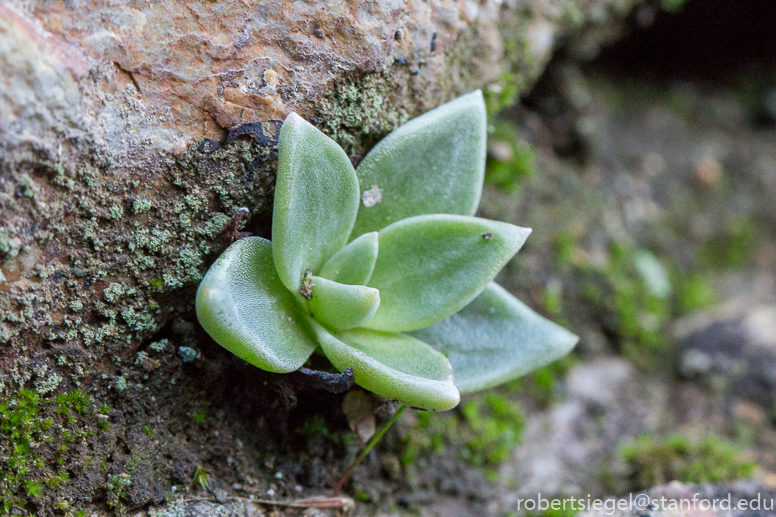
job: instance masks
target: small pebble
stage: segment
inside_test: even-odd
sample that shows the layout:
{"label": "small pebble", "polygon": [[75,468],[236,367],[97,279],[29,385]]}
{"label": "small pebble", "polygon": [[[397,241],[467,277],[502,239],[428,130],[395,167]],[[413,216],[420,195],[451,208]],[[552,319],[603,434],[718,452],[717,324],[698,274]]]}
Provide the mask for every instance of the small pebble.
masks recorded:
{"label": "small pebble", "polygon": [[213,494],[217,502],[223,504],[227,501],[228,495],[226,491],[222,489],[215,489],[214,491],[213,489]]}

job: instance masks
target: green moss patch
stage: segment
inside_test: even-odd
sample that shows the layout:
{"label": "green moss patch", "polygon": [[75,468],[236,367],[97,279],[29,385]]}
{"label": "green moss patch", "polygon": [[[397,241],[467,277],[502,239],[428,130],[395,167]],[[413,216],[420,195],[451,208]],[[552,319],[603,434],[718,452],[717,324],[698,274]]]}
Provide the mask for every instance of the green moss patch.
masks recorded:
{"label": "green moss patch", "polygon": [[632,490],[640,490],[657,485],[661,485],[676,480],[688,483],[723,483],[749,477],[753,474],[756,463],[743,459],[741,451],[735,444],[712,434],[697,442],[680,434],[673,434],[662,439],[651,436],[641,436],[631,444],[623,447],[620,452],[621,457],[629,467]]}

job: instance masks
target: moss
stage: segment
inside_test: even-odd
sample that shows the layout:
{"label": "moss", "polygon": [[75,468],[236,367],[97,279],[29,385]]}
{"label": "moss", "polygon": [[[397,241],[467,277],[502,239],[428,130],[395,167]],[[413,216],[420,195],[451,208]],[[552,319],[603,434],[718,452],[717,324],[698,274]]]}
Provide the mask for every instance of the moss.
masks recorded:
{"label": "moss", "polygon": [[535,152],[532,146],[519,138],[518,129],[510,122],[497,122],[494,127],[493,132],[489,134],[489,153],[486,165],[485,182],[496,186],[505,191],[519,191],[519,182],[523,179],[533,177],[536,173]]}
{"label": "moss", "polygon": [[660,4],[663,9],[671,13],[676,13],[682,9],[686,2],[686,0],[661,0]]}
{"label": "moss", "polygon": [[[540,497],[536,503],[536,507],[534,511],[526,511],[522,517],[574,517],[581,508],[580,498],[573,502],[569,499],[545,499]],[[516,517],[516,514],[509,514],[509,517]]]}
{"label": "moss", "polygon": [[192,477],[192,485],[199,485],[202,489],[207,490],[209,486],[210,480],[210,476],[204,467],[198,466],[195,471]]}
{"label": "moss", "polygon": [[[74,468],[81,465],[80,458],[69,454],[71,447],[82,447],[93,434],[92,427],[97,422],[95,406],[86,394],[78,390],[60,393],[54,397],[45,397],[31,390],[21,389],[13,396],[4,398],[0,403],[0,481],[0,514],[12,513],[13,507],[24,510],[40,498],[56,499],[58,493],[68,488]],[[85,465],[80,471],[86,471]]]}
{"label": "moss", "polygon": [[714,435],[709,435],[701,441],[694,441],[680,434],[673,434],[663,439],[652,436],[641,436],[631,444],[622,448],[619,454],[630,469],[631,489],[635,491],[676,480],[688,483],[724,483],[752,476],[756,463],[742,459],[741,451],[735,444]]}
{"label": "moss", "polygon": [[[484,90],[484,96],[489,119],[496,115],[504,109],[514,105],[517,100],[519,95],[526,87],[526,81],[522,79],[520,74],[512,72],[505,72],[500,76],[499,80]],[[508,44],[508,48],[514,44]]]}
{"label": "moss", "polygon": [[404,465],[425,464],[429,455],[441,455],[448,447],[458,451],[460,457],[472,465],[489,469],[508,459],[513,449],[519,442],[523,428],[523,412],[517,404],[505,396],[497,393],[488,393],[464,403],[450,415],[436,415],[423,412],[418,414],[418,425],[404,437],[405,445],[401,460]]}
{"label": "moss", "polygon": [[124,495],[125,490],[132,484],[132,479],[130,475],[126,473],[122,473],[116,475],[110,474],[105,486],[108,493],[108,505],[114,507],[118,505],[120,500]]}
{"label": "moss", "polygon": [[[300,428],[295,432],[300,436],[305,437],[310,441],[318,442],[322,440],[333,447],[349,443],[351,439],[351,435],[347,433],[343,433],[334,431],[330,431],[328,426],[324,417],[319,414],[305,420]],[[308,448],[312,447],[308,443]]]}
{"label": "moss", "polygon": [[[674,359],[674,351],[668,333],[668,323],[675,312],[676,296],[664,297],[663,293],[655,293],[650,284],[652,280],[639,267],[638,259],[644,251],[622,242],[615,242],[610,245],[606,262],[591,264],[577,243],[577,236],[565,231],[555,238],[556,260],[560,269],[573,275],[574,290],[602,322],[606,332],[615,336],[621,353],[639,365],[647,367],[663,366]],[[669,281],[666,277],[660,281]]]}
{"label": "moss", "polygon": [[701,272],[697,271],[692,273],[676,272],[672,276],[672,280],[676,288],[676,298],[679,313],[688,313],[709,307],[719,302],[719,297],[712,287],[714,283],[713,273],[705,272]]}
{"label": "moss", "polygon": [[532,398],[538,407],[548,407],[557,395],[557,389],[558,384],[574,366],[580,362],[579,357],[573,354],[569,354],[560,359],[546,366],[508,384],[507,389],[511,392],[516,392],[524,394]]}
{"label": "moss", "polygon": [[508,459],[513,449],[518,443],[524,427],[524,420],[523,413],[519,406],[505,397],[496,393],[486,393],[482,399],[476,399],[466,402],[461,409],[466,422],[473,432],[474,436],[467,442],[467,448],[462,452],[464,459],[475,465],[496,465]]}
{"label": "moss", "polygon": [[709,269],[742,268],[750,265],[757,240],[756,235],[756,226],[752,220],[744,217],[740,217],[732,220],[722,232],[706,241],[699,248],[699,260],[701,267]]}

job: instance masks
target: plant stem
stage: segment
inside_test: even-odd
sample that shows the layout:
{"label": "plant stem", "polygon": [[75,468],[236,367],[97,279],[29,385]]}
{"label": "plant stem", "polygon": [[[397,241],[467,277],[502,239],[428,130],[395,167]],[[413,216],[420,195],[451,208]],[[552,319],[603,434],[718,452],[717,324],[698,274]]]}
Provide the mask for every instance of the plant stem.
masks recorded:
{"label": "plant stem", "polygon": [[336,484],[333,490],[333,495],[335,496],[339,495],[344,485],[352,475],[355,469],[377,443],[400,416],[407,406],[402,404],[391,418],[369,442],[353,463],[348,468]]}

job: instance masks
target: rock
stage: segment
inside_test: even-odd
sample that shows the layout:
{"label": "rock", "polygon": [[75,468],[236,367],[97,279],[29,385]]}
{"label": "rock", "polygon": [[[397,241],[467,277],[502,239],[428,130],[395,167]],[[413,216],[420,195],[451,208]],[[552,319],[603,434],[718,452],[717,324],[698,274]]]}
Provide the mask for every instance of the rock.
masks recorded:
{"label": "rock", "polygon": [[686,377],[712,383],[722,381],[732,396],[751,399],[768,407],[776,400],[776,303],[756,296],[745,296],[733,300],[724,305],[681,320],[675,323],[673,334],[681,344],[681,371]]}
{"label": "rock", "polygon": [[228,500],[228,493],[223,489],[218,488],[213,490],[213,495],[217,502],[223,504]]}
{"label": "rock", "polygon": [[611,466],[611,462],[620,445],[638,435],[658,428],[668,405],[669,388],[656,380],[647,377],[622,358],[604,358],[575,366],[569,373],[565,388],[566,395],[564,401],[539,414],[532,414],[527,420],[523,438],[512,460],[503,466],[500,473],[503,480],[515,479],[518,484],[517,488],[502,496],[500,504],[505,513],[514,509],[518,498],[535,497],[538,493],[575,495],[600,492],[600,473]]}
{"label": "rock", "polygon": [[350,429],[358,438],[362,444],[366,444],[375,433],[376,427],[376,422],[374,412],[374,403],[372,397],[364,391],[358,390],[354,390],[347,393],[343,401],[342,409],[347,418]]}
{"label": "rock", "polygon": [[194,517],[227,516],[262,517],[267,514],[262,507],[249,501],[243,501],[233,500],[220,504],[204,501],[172,501],[161,507],[152,507],[144,511],[130,514],[133,517],[169,517],[183,515]]}
{"label": "rock", "polygon": [[[172,303],[164,296],[195,285],[219,248],[218,235],[238,206],[249,206],[253,217],[265,217],[271,207],[274,155],[280,121],[292,110],[313,121],[355,155],[402,122],[460,94],[492,84],[491,96],[497,108],[502,89],[518,84],[524,92],[545,67],[556,40],[587,20],[587,37],[602,42],[612,37],[610,29],[595,36],[597,26],[618,26],[638,0],[599,0],[528,9],[520,2],[365,2],[294,3],[282,7],[255,1],[233,5],[210,3],[194,6],[182,0],[167,0],[142,6],[102,1],[91,3],[6,2],[0,8],[0,67],[4,75],[0,96],[0,168],[5,178],[0,188],[0,278],[4,278],[0,311],[18,311],[27,288],[37,292],[33,316],[0,320],[0,342],[18,342],[20,333],[32,332],[32,343],[49,338],[87,345],[99,330],[99,294],[112,282],[133,291],[115,299],[114,323],[103,331],[117,341],[143,339],[160,328]],[[81,303],[79,331],[66,336],[70,303]],[[36,266],[51,269],[47,279],[37,277]],[[143,310],[148,304],[165,308],[157,313]],[[611,3],[616,14],[601,17]],[[80,278],[94,288],[75,287]]]}

